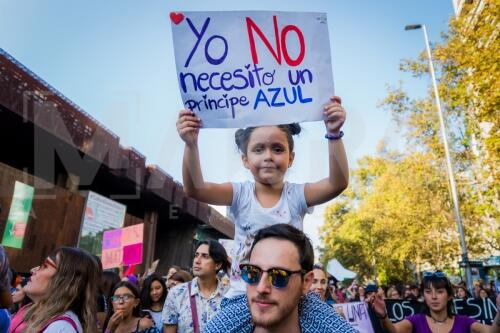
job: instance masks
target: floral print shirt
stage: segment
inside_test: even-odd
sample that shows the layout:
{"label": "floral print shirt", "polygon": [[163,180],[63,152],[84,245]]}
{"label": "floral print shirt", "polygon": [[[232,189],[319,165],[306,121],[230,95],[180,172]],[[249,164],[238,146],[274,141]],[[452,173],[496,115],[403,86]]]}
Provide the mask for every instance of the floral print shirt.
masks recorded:
{"label": "floral print shirt", "polygon": [[216,290],[207,298],[203,297],[200,292],[198,286],[198,279],[196,276],[191,282],[191,293],[189,295],[188,284],[189,282],[181,284],[170,290],[164,305],[162,315],[162,321],[164,325],[177,325],[177,333],[194,333],[190,299],[191,295],[195,296],[200,332],[203,332],[207,324],[215,315],[219,310],[222,299],[228,288],[222,284],[219,279]]}

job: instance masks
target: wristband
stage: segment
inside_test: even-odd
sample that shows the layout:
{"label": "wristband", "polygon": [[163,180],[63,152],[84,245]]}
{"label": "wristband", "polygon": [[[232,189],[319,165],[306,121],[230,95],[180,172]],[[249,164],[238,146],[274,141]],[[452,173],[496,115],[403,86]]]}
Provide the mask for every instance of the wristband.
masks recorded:
{"label": "wristband", "polygon": [[329,140],[337,140],[341,139],[344,135],[344,132],[342,131],[340,131],[339,134],[335,135],[336,134],[331,134],[329,133],[325,134],[325,138]]}
{"label": "wristband", "polygon": [[103,332],[106,333],[113,333],[111,330],[107,329]]}

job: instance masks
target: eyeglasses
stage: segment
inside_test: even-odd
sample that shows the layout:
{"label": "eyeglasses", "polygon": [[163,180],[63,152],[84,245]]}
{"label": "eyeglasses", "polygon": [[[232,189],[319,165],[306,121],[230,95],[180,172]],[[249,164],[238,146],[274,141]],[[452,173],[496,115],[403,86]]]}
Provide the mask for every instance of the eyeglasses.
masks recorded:
{"label": "eyeglasses", "polygon": [[46,258],[39,267],[38,269],[41,270],[48,268],[49,266],[57,270],[57,266],[48,258]]}
{"label": "eyeglasses", "polygon": [[257,266],[249,264],[240,264],[241,275],[242,279],[248,284],[253,285],[259,283],[261,279],[263,273],[266,272],[271,283],[275,288],[285,288],[289,281],[290,276],[294,274],[304,274],[307,272],[304,270],[290,271],[285,269],[279,268],[271,268],[267,270],[264,270]]}
{"label": "eyeglasses", "polygon": [[111,297],[111,301],[114,303],[117,303],[121,301],[126,302],[130,300],[135,299],[134,295],[126,294],[124,295],[115,295]]}
{"label": "eyeglasses", "polygon": [[436,271],[434,272],[423,272],[423,277],[426,278],[430,278],[434,277],[441,278],[445,278],[447,277],[445,273],[440,271]]}

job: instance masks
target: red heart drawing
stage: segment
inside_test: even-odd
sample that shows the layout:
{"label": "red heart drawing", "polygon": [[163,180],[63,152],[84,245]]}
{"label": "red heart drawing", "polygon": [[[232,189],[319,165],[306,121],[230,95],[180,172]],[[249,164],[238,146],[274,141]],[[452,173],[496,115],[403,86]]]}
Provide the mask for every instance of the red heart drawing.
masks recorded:
{"label": "red heart drawing", "polygon": [[181,22],[183,21],[184,17],[185,16],[181,13],[171,12],[170,14],[170,18],[172,22],[173,22],[177,25]]}

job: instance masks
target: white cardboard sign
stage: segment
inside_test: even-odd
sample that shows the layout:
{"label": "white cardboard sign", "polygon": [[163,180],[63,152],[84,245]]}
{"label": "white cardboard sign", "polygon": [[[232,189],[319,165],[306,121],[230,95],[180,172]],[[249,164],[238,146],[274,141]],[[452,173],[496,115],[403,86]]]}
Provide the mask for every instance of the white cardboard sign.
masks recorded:
{"label": "white cardboard sign", "polygon": [[184,107],[192,110],[202,119],[203,127],[229,128],[281,124],[297,122],[323,120],[323,108],[334,92],[327,19],[325,13],[278,12],[264,11],[230,11],[226,12],[170,12],[178,81]]}

